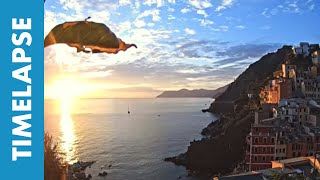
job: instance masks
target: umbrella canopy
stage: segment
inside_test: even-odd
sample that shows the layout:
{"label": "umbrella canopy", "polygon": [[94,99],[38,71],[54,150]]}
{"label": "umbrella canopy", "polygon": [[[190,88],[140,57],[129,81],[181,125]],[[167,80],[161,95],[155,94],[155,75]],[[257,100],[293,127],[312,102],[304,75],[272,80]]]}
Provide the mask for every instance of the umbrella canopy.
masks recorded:
{"label": "umbrella canopy", "polygon": [[[88,21],[84,20],[86,21],[81,21],[67,22],[60,24],[54,27],[45,38],[44,43],[44,48],[54,44],[63,43],[68,45],[71,47],[76,47],[78,52],[82,51],[88,53],[90,52],[95,53],[113,53],[115,54],[122,50],[125,51],[132,46],[137,48],[136,44],[127,44],[120,39],[116,37],[116,36],[105,24]],[[91,51],[86,50],[89,47]]]}

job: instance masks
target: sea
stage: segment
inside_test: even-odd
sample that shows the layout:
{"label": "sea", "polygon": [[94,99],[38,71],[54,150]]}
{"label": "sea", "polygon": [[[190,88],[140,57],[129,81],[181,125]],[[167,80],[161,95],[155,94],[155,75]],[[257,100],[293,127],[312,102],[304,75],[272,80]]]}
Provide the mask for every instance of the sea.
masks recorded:
{"label": "sea", "polygon": [[[213,121],[217,119],[215,115],[210,113],[203,113],[201,110],[209,107],[213,99],[207,98],[152,98],[148,99],[81,99],[45,100],[45,131],[48,132],[59,145],[59,150],[64,159],[70,163],[78,161],[97,161],[85,172],[92,175],[94,179],[131,180],[150,180],[199,179],[196,177],[188,176],[187,170],[182,166],[177,166],[170,162],[163,161],[164,158],[178,155],[186,151],[191,141],[201,138],[201,130]],[[104,178],[98,176],[99,172],[108,171],[108,175]]]}

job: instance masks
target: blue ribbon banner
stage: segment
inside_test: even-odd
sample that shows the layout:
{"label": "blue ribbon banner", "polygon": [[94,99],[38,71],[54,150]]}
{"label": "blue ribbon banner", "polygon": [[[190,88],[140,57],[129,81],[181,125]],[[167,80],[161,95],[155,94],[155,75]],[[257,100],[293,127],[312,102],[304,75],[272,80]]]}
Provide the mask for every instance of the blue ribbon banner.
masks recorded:
{"label": "blue ribbon banner", "polygon": [[0,19],[0,166],[2,174],[0,179],[7,179],[14,180],[18,179],[37,180],[44,179],[43,135],[44,121],[44,46],[43,44],[44,0],[9,0],[1,2],[0,10],[1,14]]}

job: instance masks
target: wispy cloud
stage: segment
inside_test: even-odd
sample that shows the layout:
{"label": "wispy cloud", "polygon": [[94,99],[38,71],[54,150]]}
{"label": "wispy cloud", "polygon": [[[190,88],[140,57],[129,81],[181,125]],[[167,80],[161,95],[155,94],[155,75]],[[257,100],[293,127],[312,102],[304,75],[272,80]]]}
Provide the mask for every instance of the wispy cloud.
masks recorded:
{"label": "wispy cloud", "polygon": [[234,4],[235,0],[222,0],[222,4],[215,9],[216,11],[220,11],[232,6]]}
{"label": "wispy cloud", "polygon": [[206,26],[214,24],[214,22],[210,20],[204,19],[200,19],[198,20],[200,23],[200,25],[205,27]]}
{"label": "wispy cloud", "polygon": [[227,32],[229,30],[229,26],[223,25],[222,26],[214,27],[212,29],[213,31],[220,32]]}
{"label": "wispy cloud", "polygon": [[236,26],[235,27],[235,28],[239,29],[243,29],[247,28],[243,25],[238,25]]}
{"label": "wispy cloud", "polygon": [[134,23],[134,24],[137,28],[141,28],[147,25],[146,24],[143,20],[136,20]]}
{"label": "wispy cloud", "polygon": [[279,4],[273,7],[268,8],[264,8],[264,9],[261,14],[262,15],[268,18],[279,14],[280,13],[298,14],[302,14],[305,12],[314,10],[315,6],[314,0],[306,0],[308,1],[302,0],[287,0],[285,1],[279,1]]}
{"label": "wispy cloud", "polygon": [[119,5],[130,5],[131,3],[131,1],[129,0],[119,0]]}
{"label": "wispy cloud", "polygon": [[169,12],[175,12],[175,9],[174,8],[170,8],[169,6],[168,11]]}
{"label": "wispy cloud", "polygon": [[189,28],[185,28],[184,30],[186,34],[192,35],[196,34],[195,30]]}
{"label": "wispy cloud", "polygon": [[265,26],[261,26],[260,29],[265,30],[270,30],[272,27],[269,25],[263,25]]}
{"label": "wispy cloud", "polygon": [[161,19],[160,14],[160,10],[158,9],[153,9],[151,10],[146,10],[143,12],[137,17],[138,19],[146,17],[151,16],[153,21],[160,21]]}
{"label": "wispy cloud", "polygon": [[188,0],[188,3],[192,6],[197,9],[204,9],[212,7],[212,5],[210,1],[208,0]]}

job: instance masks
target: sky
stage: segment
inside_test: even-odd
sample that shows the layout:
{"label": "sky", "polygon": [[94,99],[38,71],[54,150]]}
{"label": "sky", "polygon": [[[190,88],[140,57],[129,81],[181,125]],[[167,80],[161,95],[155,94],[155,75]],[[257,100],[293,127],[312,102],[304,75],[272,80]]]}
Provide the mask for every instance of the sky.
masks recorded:
{"label": "sky", "polygon": [[121,52],[117,54],[95,54],[77,53],[75,49],[63,44],[55,45],[45,48],[45,91],[46,97],[54,97],[62,93],[76,94],[85,97],[109,98],[146,97],[155,97],[165,90],[194,89],[215,89],[231,82],[238,76],[252,63],[258,60],[267,53],[275,51],[285,45],[296,45],[303,40],[312,43],[320,43],[319,23],[320,15],[320,0],[201,0],[47,0],[45,4],[45,35],[55,26],[66,21],[78,21],[90,16],[92,21],[104,23],[120,38],[127,43],[135,43],[139,48],[131,48],[125,52]]}

